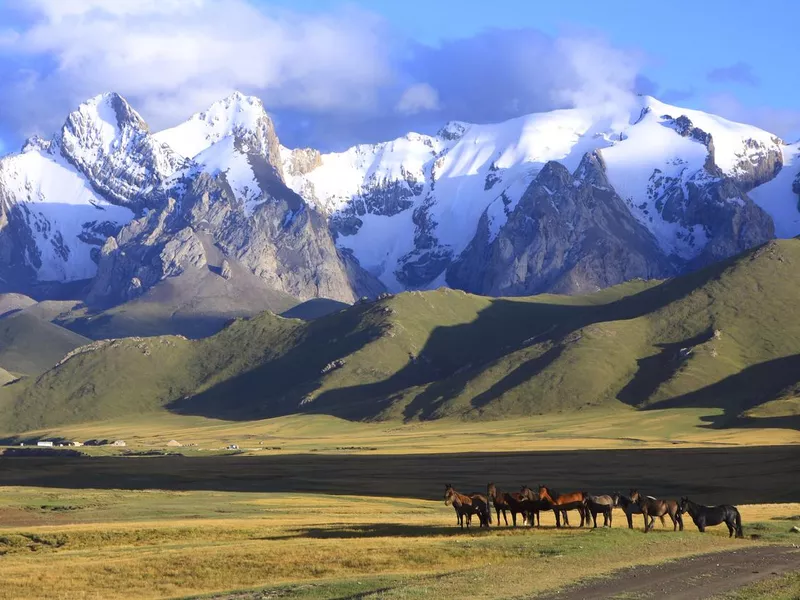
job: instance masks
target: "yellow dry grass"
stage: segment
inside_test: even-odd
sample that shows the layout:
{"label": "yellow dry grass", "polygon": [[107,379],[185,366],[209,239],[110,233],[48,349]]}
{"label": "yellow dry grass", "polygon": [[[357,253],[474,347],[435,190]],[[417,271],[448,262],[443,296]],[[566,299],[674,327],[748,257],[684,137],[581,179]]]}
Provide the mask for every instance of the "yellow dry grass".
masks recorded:
{"label": "yellow dry grass", "polygon": [[[518,528],[466,533],[456,529],[454,511],[440,502],[407,499],[299,494],[252,494],[225,492],[144,492],[7,488],[0,495],[0,598],[142,598],[166,598],[222,592],[231,589],[279,587],[294,598],[330,598],[382,589],[380,598],[440,597],[444,594],[474,597],[491,591],[500,598],[561,586],[583,577],[601,574],[623,566],[656,562],[693,553],[716,551],[765,541],[729,540],[721,530],[704,535],[689,530],[673,535],[671,528],[650,534],[624,529],[624,516],[617,512],[614,530],[554,530],[551,513],[542,514],[543,529]],[[778,542],[787,522],[772,519],[800,514],[800,504],[742,506],[746,526],[753,518],[767,522],[761,538]]]}
{"label": "yellow dry grass", "polygon": [[[30,432],[26,437],[55,437],[78,440],[99,439],[123,439],[134,448],[167,448],[167,442],[174,439],[185,445],[183,453],[217,451],[233,443],[248,453],[261,454],[317,452],[323,453],[364,452],[379,454],[453,453],[481,449],[501,452],[535,450],[549,450],[781,445],[800,444],[800,432],[792,429],[750,427],[746,428],[712,429],[707,426],[707,419],[717,413],[712,409],[678,409],[643,411],[619,409],[591,409],[567,414],[553,414],[509,420],[479,422],[444,420],[403,424],[396,422],[370,423],[352,422],[325,415],[298,415],[257,421],[233,422],[165,413]],[[119,451],[101,448],[100,452]]]}

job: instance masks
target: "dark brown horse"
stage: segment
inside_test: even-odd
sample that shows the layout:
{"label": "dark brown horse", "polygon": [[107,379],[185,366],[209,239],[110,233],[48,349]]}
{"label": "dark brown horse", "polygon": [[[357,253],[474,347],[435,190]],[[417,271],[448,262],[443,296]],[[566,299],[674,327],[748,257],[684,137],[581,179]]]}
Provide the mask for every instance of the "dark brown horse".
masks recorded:
{"label": "dark brown horse", "polygon": [[593,528],[597,528],[597,515],[602,514],[604,518],[603,527],[612,527],[613,508],[619,505],[619,494],[607,495],[600,495],[596,496],[588,493],[584,499],[584,503],[588,514],[592,516]]}
{"label": "dark brown horse", "polygon": [[538,492],[540,500],[548,502],[550,507],[553,511],[555,516],[557,529],[561,527],[561,515],[563,514],[565,526],[569,526],[567,511],[572,510],[576,510],[579,512],[581,519],[580,527],[583,527],[587,519],[587,510],[584,504],[584,500],[586,496],[586,492],[574,492],[563,494],[547,488],[546,486],[540,485]]}
{"label": "dark brown horse", "polygon": [[460,527],[463,528],[465,517],[467,529],[470,529],[471,519],[472,515],[478,515],[481,527],[489,527],[490,512],[488,502],[486,498],[478,494],[470,496],[458,493],[454,489],[451,484],[446,484],[445,488],[444,501],[446,505],[452,505],[456,511]]}
{"label": "dark brown horse", "polygon": [[526,485],[521,488],[520,494],[523,498],[522,507],[525,512],[529,523],[532,527],[535,525],[540,526],[540,511],[549,510],[552,508],[549,502],[540,499],[537,493],[532,490],[529,486]]}
{"label": "dark brown horse", "polygon": [[678,502],[671,500],[660,500],[650,496],[643,496],[636,490],[631,490],[630,497],[633,502],[637,503],[644,517],[645,525],[644,529],[645,533],[652,530],[655,521],[655,517],[662,517],[665,515],[669,515],[673,523],[673,532],[679,529],[683,531],[683,522]]}
{"label": "dark brown horse", "polygon": [[[638,504],[630,499],[630,497],[618,494],[618,505],[623,511],[625,513],[629,529],[633,529],[633,524],[632,515],[637,514],[642,514],[641,510]],[[665,525],[664,514],[659,517],[663,528]]]}
{"label": "dark brown horse", "polygon": [[497,516],[497,524],[500,525],[500,519],[501,511],[506,526],[508,526],[507,512],[511,512],[513,526],[517,527],[517,514],[523,515],[523,524],[525,519],[525,512],[522,506],[523,498],[520,493],[499,492],[494,483],[487,484],[487,496],[494,506]]}

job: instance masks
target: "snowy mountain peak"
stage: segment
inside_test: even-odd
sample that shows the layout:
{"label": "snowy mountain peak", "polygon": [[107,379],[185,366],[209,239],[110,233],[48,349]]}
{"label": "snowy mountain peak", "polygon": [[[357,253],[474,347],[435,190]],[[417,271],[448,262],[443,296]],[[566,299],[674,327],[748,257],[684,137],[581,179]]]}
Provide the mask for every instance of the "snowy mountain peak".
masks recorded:
{"label": "snowy mountain peak", "polygon": [[106,93],[94,97],[83,103],[67,117],[60,136],[65,147],[80,147],[93,153],[101,152],[107,154],[120,144],[125,133],[146,133],[148,129],[146,124],[139,114],[131,107],[123,97],[115,93]]}
{"label": "snowy mountain peak", "polygon": [[166,144],[184,157],[193,158],[224,138],[231,136],[237,139],[243,151],[259,153],[263,155],[270,154],[270,145],[277,142],[273,124],[267,113],[261,100],[253,96],[247,96],[239,92],[235,92],[229,96],[212,104],[207,110],[194,114],[186,121],[172,128],[159,132],[155,136],[159,141]]}

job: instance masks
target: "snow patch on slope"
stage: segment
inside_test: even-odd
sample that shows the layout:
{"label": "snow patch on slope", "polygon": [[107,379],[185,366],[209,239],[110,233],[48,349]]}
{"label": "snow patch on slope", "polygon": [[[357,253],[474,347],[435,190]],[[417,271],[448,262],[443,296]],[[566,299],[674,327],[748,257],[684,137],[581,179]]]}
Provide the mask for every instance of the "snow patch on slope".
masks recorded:
{"label": "snow patch on slope", "polygon": [[[87,180],[73,169],[62,157],[45,153],[38,149],[5,157],[0,163],[0,184],[11,203],[21,209],[36,245],[41,263],[37,270],[39,280],[70,281],[89,278],[96,273],[96,265],[91,258],[91,249],[98,246],[81,240],[94,223],[111,222],[118,226],[130,221],[134,215],[129,209],[108,203],[96,194]],[[29,257],[29,264],[35,267],[36,261]]]}
{"label": "snow patch on slope", "polygon": [[194,158],[196,165],[192,170],[202,170],[215,177],[224,174],[225,178],[237,199],[244,204],[247,216],[251,216],[262,197],[262,193],[247,156],[235,148],[235,141],[233,137],[227,137],[209,147]]}
{"label": "snow patch on slope", "polygon": [[776,236],[780,238],[790,238],[800,235],[800,210],[798,194],[793,191],[793,182],[800,172],[800,142],[783,147],[783,156],[784,166],[774,179],[751,190],[748,195],[764,210],[771,216],[774,222]]}

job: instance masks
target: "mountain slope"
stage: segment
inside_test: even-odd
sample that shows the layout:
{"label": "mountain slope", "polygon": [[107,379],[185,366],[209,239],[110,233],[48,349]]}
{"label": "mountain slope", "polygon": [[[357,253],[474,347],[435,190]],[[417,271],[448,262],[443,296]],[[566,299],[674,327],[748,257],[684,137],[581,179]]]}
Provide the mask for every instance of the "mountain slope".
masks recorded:
{"label": "mountain slope", "polygon": [[[381,144],[358,146],[341,153],[319,155],[314,150],[281,150],[288,185],[329,216],[339,247],[350,249],[365,268],[378,277],[392,291],[460,284],[443,275],[479,234],[491,243],[545,164],[555,160],[573,172],[586,154],[596,152],[603,163],[608,183],[623,200],[631,214],[655,237],[663,257],[678,260],[685,269],[705,265],[766,241],[775,235],[771,216],[783,218],[795,208],[781,199],[768,215],[746,193],[771,180],[782,167],[786,146],[770,133],[703,113],[668,105],[649,97],[639,97],[623,119],[578,109],[551,111],[487,125],[451,122],[434,136],[412,134]],[[566,217],[560,217],[562,228],[573,225]],[[532,237],[526,244],[541,243]],[[475,290],[492,294],[490,288]]]}
{"label": "mountain slope", "polygon": [[[406,293],[355,306],[308,323],[267,313],[251,320],[239,320],[213,337],[194,342],[168,337],[95,343],[38,378],[6,386],[0,395],[2,429],[11,432],[72,422],[162,410],[226,419],[250,419],[301,412],[327,413],[352,419],[465,417],[498,418],[557,411],[570,411],[593,405],[649,407],[685,406],[721,408],[726,412],[718,426],[733,423],[742,412],[781,397],[798,385],[797,370],[781,367],[800,356],[800,322],[790,310],[800,291],[795,273],[800,261],[800,239],[770,243],[726,262],[665,282],[630,282],[586,296],[544,296],[493,299],[451,290]],[[742,372],[750,373],[747,385],[737,384]]]}
{"label": "mountain slope", "polygon": [[175,145],[182,152],[193,153],[187,167],[174,173],[166,182],[151,191],[151,198],[160,198],[158,209],[130,223],[115,237],[108,239],[100,254],[98,273],[88,298],[91,305],[113,305],[136,298],[161,281],[178,275],[191,268],[203,268],[209,260],[199,236],[208,235],[208,244],[227,258],[245,267],[273,290],[304,300],[319,297],[351,302],[362,295],[378,295],[384,288],[360,267],[350,254],[337,250],[326,221],[316,210],[285,185],[279,156],[279,143],[272,124],[260,100],[234,94],[181,125],[156,135],[156,139]]}
{"label": "mountain slope", "polygon": [[87,338],[23,311],[18,313],[9,315],[0,319],[0,367],[13,373],[28,375],[38,375],[45,372],[72,350],[89,342]]}

